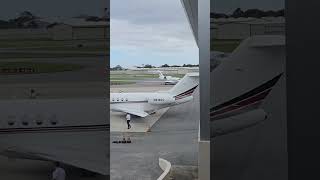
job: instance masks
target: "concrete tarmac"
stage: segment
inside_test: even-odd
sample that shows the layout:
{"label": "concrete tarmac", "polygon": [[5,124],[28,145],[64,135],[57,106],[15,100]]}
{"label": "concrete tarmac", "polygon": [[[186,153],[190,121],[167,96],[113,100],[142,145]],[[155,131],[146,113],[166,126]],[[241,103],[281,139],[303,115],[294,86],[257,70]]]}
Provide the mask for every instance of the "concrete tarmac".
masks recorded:
{"label": "concrete tarmac", "polygon": [[125,114],[121,112],[111,112],[110,115],[110,131],[113,132],[123,132],[127,133],[134,132],[146,132],[151,131],[152,126],[167,112],[169,108],[165,108],[160,110],[159,110],[154,114],[152,114],[144,118],[136,117],[132,117],[130,125],[131,125],[131,129],[127,129],[127,124],[125,116]]}

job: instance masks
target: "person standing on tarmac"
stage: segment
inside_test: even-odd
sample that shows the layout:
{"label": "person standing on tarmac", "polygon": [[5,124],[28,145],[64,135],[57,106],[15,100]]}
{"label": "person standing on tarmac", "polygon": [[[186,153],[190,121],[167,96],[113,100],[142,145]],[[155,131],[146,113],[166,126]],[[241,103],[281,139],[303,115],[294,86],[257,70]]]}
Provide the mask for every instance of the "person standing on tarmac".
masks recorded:
{"label": "person standing on tarmac", "polygon": [[126,129],[130,129],[131,127],[130,123],[131,117],[131,116],[128,112],[126,116],[128,128]]}
{"label": "person standing on tarmac", "polygon": [[56,162],[55,165],[55,169],[52,174],[52,180],[65,180],[66,175],[65,170],[61,167],[59,162]]}

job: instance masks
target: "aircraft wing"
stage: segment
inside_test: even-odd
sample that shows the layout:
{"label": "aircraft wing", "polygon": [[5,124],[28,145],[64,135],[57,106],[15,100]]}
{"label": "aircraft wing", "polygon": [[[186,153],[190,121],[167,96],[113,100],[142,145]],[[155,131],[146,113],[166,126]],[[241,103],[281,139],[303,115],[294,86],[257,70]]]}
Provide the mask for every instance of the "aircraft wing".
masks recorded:
{"label": "aircraft wing", "polygon": [[149,115],[149,114],[141,110],[134,109],[130,108],[129,108],[120,107],[115,109],[116,111],[120,111],[126,113],[127,113],[141,117],[145,117]]}
{"label": "aircraft wing", "polygon": [[39,160],[43,160],[56,162],[56,161],[79,168],[105,175],[109,174],[108,152],[104,152],[108,147],[108,139],[105,135],[106,131],[99,132],[93,132],[63,133],[62,134],[52,133],[26,134],[14,134],[1,139],[0,154],[8,157],[15,158]]}

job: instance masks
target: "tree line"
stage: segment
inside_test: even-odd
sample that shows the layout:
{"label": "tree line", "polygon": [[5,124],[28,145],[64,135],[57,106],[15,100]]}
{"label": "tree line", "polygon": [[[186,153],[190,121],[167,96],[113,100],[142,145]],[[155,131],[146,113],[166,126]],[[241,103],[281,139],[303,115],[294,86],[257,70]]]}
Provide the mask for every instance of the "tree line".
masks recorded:
{"label": "tree line", "polygon": [[[19,14],[16,18],[15,18],[7,20],[0,20],[0,29],[21,28],[38,28],[41,26],[37,20],[42,19],[31,12],[29,11],[25,11],[20,13]],[[101,17],[86,15],[80,15],[78,16],[73,17],[76,18],[83,19],[86,21],[95,21],[93,22],[101,21],[105,21],[109,20],[109,17],[104,17],[106,16]],[[107,8],[103,9],[107,12],[108,12],[108,9]]]}
{"label": "tree line", "polygon": [[[162,65],[157,67],[150,64],[145,64],[147,65],[137,66],[137,68],[164,68],[168,67],[166,68],[173,67],[199,67],[199,65],[197,64],[190,64],[176,65],[172,65],[164,64]],[[126,70],[126,68],[121,67],[123,66],[118,65],[109,69],[112,70]]]}
{"label": "tree line", "polygon": [[212,12],[210,15],[211,18],[227,18],[231,17],[235,18],[244,17],[248,18],[249,17],[259,18],[264,17],[284,17],[285,15],[284,9],[276,10],[267,10],[265,11],[257,9],[249,9],[244,11],[240,8],[238,8],[234,10],[233,13],[229,14],[219,13]]}

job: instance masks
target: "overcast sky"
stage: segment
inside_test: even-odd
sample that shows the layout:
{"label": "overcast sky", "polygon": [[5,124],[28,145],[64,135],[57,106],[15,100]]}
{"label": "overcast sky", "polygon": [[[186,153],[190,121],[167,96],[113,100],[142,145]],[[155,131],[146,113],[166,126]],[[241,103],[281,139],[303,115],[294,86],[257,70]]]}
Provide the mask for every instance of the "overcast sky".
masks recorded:
{"label": "overcast sky", "polygon": [[198,64],[198,50],[186,16],[183,8],[179,0],[111,0],[111,67],[118,65],[126,67],[139,66],[143,64],[150,64],[158,66],[164,64],[176,65],[189,64]]}

